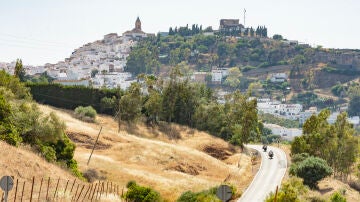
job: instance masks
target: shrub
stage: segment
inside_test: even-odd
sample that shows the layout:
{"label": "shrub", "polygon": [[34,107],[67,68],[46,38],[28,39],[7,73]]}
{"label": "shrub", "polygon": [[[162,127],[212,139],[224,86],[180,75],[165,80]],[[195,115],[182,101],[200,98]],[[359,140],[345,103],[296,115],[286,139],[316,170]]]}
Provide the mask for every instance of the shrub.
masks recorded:
{"label": "shrub", "polygon": [[83,174],[84,178],[89,182],[91,183],[96,181],[97,180],[104,180],[107,178],[105,177],[100,175],[100,174],[97,170],[93,169],[90,169],[86,170]]}
{"label": "shrub", "polygon": [[46,146],[44,145],[40,147],[40,149],[41,153],[47,161],[51,162],[55,162],[56,160],[56,152],[53,147],[49,146]]}
{"label": "shrub", "polygon": [[70,160],[66,162],[67,166],[75,176],[80,178],[80,179],[84,180],[83,174],[82,174],[78,169],[77,161],[73,159]]}
{"label": "shrub", "polygon": [[91,106],[83,107],[84,106],[80,106],[75,109],[75,116],[78,118],[82,120],[91,121],[95,121],[97,113],[95,109]]}
{"label": "shrub", "polygon": [[[302,180],[302,179],[295,177],[291,177],[285,182],[283,184],[278,193],[277,197],[277,201],[280,202],[287,202],[292,201],[296,202],[300,201],[300,197],[308,191],[308,188],[303,185]],[[270,202],[274,201],[275,195],[273,192],[265,199],[266,202]]]}
{"label": "shrub", "polygon": [[135,202],[159,202],[163,201],[159,193],[152,189],[148,187],[145,187],[137,185],[135,181],[129,181],[127,185],[128,190],[125,194],[124,198],[127,200],[129,200]]}
{"label": "shrub", "polygon": [[333,171],[331,167],[329,167],[325,160],[317,157],[309,157],[304,160],[298,163],[294,164],[290,167],[290,174],[303,178],[305,186],[306,185],[307,185],[312,188],[316,188],[317,186],[318,181],[326,177],[331,175]]}
{"label": "shrub", "polygon": [[347,201],[345,197],[340,193],[338,192],[336,192],[332,194],[330,198],[330,201],[333,202],[345,202]]}

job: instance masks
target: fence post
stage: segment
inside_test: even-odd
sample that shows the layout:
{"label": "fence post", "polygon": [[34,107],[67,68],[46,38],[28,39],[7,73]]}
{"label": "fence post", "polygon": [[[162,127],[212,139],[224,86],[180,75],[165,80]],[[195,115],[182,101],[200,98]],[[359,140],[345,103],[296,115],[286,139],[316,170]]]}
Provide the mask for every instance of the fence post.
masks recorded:
{"label": "fence post", "polygon": [[79,201],[79,199],[85,186],[86,185],[83,185],[80,192],[78,197],[76,201]]}
{"label": "fence post", "polygon": [[92,191],[93,191],[93,185],[92,183],[90,189],[88,199],[90,199]]}
{"label": "fence post", "polygon": [[21,202],[22,202],[23,198],[24,191],[25,187],[25,182],[24,180],[23,186],[21,198]]}
{"label": "fence post", "polygon": [[113,193],[113,185],[111,181],[110,184],[111,182],[110,189],[110,193]]}
{"label": "fence post", "polygon": [[109,181],[107,181],[106,192],[106,197],[108,194],[109,188],[108,190],[109,185]]}
{"label": "fence post", "polygon": [[89,184],[87,191],[86,191],[82,201],[86,198],[87,194],[90,189],[90,186],[92,185]]}
{"label": "fence post", "polygon": [[75,193],[72,198],[72,199],[76,199],[77,191],[78,193],[79,184],[77,184],[76,192]]}
{"label": "fence post", "polygon": [[34,185],[35,181],[35,177],[33,176],[32,184],[30,196],[30,202],[32,202],[32,198]]}
{"label": "fence post", "polygon": [[96,189],[98,184],[95,184],[95,185],[91,199],[91,202],[95,194]]}
{"label": "fence post", "polygon": [[72,192],[73,188],[76,181],[76,179],[74,179],[74,181],[70,191],[70,195]]}
{"label": "fence post", "polygon": [[16,202],[17,193],[18,185],[18,179],[16,179],[16,184],[15,191],[14,202]]}
{"label": "fence post", "polygon": [[42,188],[43,178],[41,178],[41,182],[39,190],[38,201],[40,201],[41,190]]}
{"label": "fence post", "polygon": [[58,186],[60,179],[59,177],[58,179],[55,190],[53,199],[55,199],[56,194],[57,192]]}
{"label": "fence post", "polygon": [[48,195],[50,182],[50,176],[48,179],[47,189],[46,196],[46,200],[48,200]]}
{"label": "fence post", "polygon": [[65,187],[64,196],[66,193],[67,188],[69,181],[68,179]]}

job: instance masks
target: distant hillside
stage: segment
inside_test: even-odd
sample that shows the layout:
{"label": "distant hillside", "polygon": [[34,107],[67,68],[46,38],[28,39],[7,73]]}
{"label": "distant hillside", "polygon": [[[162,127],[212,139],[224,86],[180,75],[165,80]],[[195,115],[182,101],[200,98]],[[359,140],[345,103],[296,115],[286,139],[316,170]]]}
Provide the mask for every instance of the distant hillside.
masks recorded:
{"label": "distant hillside", "polygon": [[[296,41],[260,37],[228,37],[213,35],[196,34],[192,36],[182,36],[178,35],[151,37],[139,42],[132,50],[127,60],[125,70],[135,74],[145,73],[166,76],[173,66],[179,66],[182,73],[186,76],[194,76],[195,81],[207,83],[210,87],[219,87],[232,90],[237,89],[245,90],[252,84],[256,96],[279,98],[286,96],[289,101],[295,93],[313,92],[315,89],[319,89],[319,99],[323,99],[321,94],[328,94],[331,88],[337,84],[351,81],[360,77],[360,50],[314,48],[306,44],[301,44]],[[240,76],[235,75],[240,83],[231,86],[226,72],[219,75],[211,71],[218,69],[225,71],[236,66],[241,72]],[[273,83],[269,82],[274,73],[285,73],[288,81],[281,83]],[[196,76],[193,72],[205,72],[205,76]],[[330,103],[336,103],[340,98],[335,98]],[[215,76],[222,80],[214,81]]]}

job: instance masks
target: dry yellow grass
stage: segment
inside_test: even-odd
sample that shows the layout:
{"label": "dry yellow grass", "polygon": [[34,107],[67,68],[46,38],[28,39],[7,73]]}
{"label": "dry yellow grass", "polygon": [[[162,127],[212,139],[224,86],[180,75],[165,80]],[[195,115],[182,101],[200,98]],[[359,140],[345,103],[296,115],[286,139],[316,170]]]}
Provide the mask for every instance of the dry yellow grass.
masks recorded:
{"label": "dry yellow grass", "polygon": [[[150,186],[161,193],[167,200],[174,201],[182,193],[188,190],[195,191],[203,190],[221,184],[224,180],[236,186],[238,190],[243,191],[251,181],[253,176],[251,172],[250,159],[248,156],[239,153],[237,148],[230,145],[224,141],[204,133],[181,126],[175,125],[171,126],[172,135],[170,135],[163,129],[170,126],[161,126],[153,128],[139,124],[135,126],[128,126],[124,125],[118,133],[117,123],[109,116],[98,116],[96,124],[92,123],[86,123],[76,119],[71,116],[71,111],[65,110],[61,110],[48,106],[40,105],[40,109],[47,114],[54,110],[66,124],[68,132],[72,133],[72,139],[76,138],[77,148],[75,152],[75,158],[79,163],[80,169],[84,171],[90,168],[94,168],[99,171],[106,174],[107,179],[116,183],[124,187],[128,181],[133,180],[142,185]],[[95,140],[101,126],[103,127],[99,141],[100,145],[100,149],[96,149],[92,158],[89,166],[86,165],[91,149],[91,145]],[[177,136],[174,140],[168,136],[172,137]],[[226,157],[221,160],[222,156]]]}

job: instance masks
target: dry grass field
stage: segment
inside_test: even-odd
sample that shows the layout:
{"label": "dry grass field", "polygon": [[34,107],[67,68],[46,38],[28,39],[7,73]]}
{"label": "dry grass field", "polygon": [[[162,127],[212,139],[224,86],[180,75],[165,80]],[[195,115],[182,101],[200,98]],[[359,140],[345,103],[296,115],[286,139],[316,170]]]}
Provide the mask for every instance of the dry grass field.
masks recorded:
{"label": "dry grass field", "polygon": [[[225,181],[236,186],[241,193],[251,182],[253,175],[251,170],[250,157],[244,154],[240,154],[239,149],[218,138],[211,136],[206,133],[176,125],[163,125],[152,128],[141,124],[132,127],[123,123],[119,131],[118,124],[109,116],[98,115],[96,123],[86,123],[74,118],[71,111],[40,105],[40,109],[45,113],[55,112],[66,123],[68,135],[76,144],[75,158],[78,162],[81,170],[95,169],[109,180],[124,187],[128,181],[134,180],[141,185],[150,186],[161,193],[164,198],[170,201],[174,201],[182,193],[188,190],[199,191],[218,185]],[[92,146],[102,125],[102,130],[99,141],[89,165],[87,163]]]}

